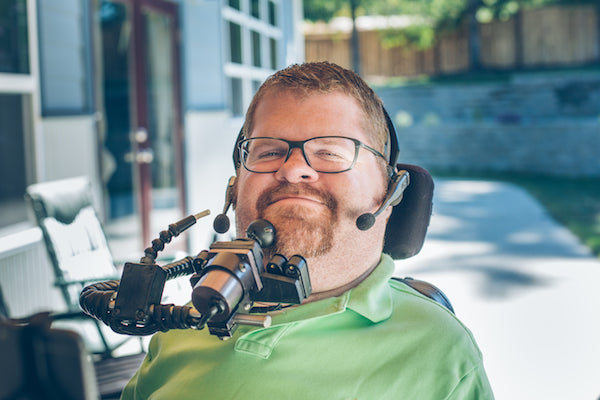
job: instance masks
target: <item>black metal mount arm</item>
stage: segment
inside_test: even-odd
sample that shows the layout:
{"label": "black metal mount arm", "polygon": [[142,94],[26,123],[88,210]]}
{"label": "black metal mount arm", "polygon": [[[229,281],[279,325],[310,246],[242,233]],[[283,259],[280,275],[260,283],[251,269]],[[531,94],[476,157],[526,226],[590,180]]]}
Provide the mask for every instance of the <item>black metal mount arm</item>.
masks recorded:
{"label": "black metal mount arm", "polygon": [[[264,265],[262,248],[271,245],[274,240],[275,230],[267,220],[257,220],[248,227],[248,238],[237,239],[229,242],[216,242],[195,257],[186,257],[176,262],[161,267],[153,262],[161,245],[153,240],[153,250],[147,250],[140,263],[126,263],[120,280],[101,282],[86,286],[80,296],[80,304],[85,313],[101,321],[118,333],[133,335],[149,335],[159,331],[167,331],[171,329],[202,329],[208,325],[210,333],[222,339],[229,338],[240,324],[268,327],[271,319],[267,314],[251,313],[253,302],[258,301],[279,304],[299,304],[310,295],[312,290],[306,262],[302,256],[296,255],[288,259],[281,255],[275,255]],[[191,297],[193,306],[183,306],[161,303],[164,286],[167,280],[191,274],[190,282],[193,288]],[[187,225],[185,229],[193,224],[189,217],[169,227]],[[161,232],[161,238],[169,236]]]}

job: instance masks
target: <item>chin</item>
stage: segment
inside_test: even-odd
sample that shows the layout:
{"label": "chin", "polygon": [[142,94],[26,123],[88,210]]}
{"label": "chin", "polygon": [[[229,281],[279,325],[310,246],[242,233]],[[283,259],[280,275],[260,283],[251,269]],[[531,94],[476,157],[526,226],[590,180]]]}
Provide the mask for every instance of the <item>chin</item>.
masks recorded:
{"label": "chin", "polygon": [[267,212],[264,217],[274,225],[276,230],[276,242],[273,252],[289,257],[298,254],[306,258],[322,255],[331,249],[333,244],[335,221],[331,214],[326,216],[321,213],[314,212],[301,207],[292,207],[285,210],[277,210],[277,213]]}

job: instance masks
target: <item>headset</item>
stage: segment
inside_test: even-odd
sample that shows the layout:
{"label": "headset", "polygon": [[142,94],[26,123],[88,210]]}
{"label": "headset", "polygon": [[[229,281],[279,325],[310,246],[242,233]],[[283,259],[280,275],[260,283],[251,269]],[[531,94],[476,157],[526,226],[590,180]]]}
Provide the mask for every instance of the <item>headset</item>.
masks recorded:
{"label": "headset", "polygon": [[[242,311],[250,308],[253,300],[281,303],[299,304],[311,294],[312,290],[305,259],[299,255],[288,259],[276,254],[263,269],[262,248],[271,245],[275,236],[275,228],[268,221],[256,220],[247,228],[248,239],[212,243],[210,251],[203,251],[195,258],[187,257],[163,267],[155,264],[156,255],[170,240],[192,225],[198,218],[208,213],[202,212],[170,225],[168,231],[161,231],[159,239],[154,240],[138,264],[126,263],[121,281],[100,282],[86,287],[80,295],[80,304],[85,313],[102,321],[118,333],[145,335],[161,330],[209,327],[211,333],[223,338],[229,337],[238,324],[265,326],[271,323],[267,315],[253,316]],[[417,254],[422,247],[432,211],[433,181],[426,169],[408,164],[398,164],[399,149],[397,133],[387,112],[383,109],[387,124],[389,137],[385,148],[390,176],[387,192],[379,208],[373,213],[361,214],[356,221],[357,228],[363,231],[372,228],[376,216],[392,205],[392,212],[387,222],[383,251],[394,259],[405,259]],[[168,279],[192,273],[193,294],[192,301],[195,307],[160,304],[164,283]],[[425,282],[405,278],[402,282],[452,310],[451,306],[440,290]],[[223,213],[216,217],[213,226],[217,233],[226,233],[230,224],[226,214],[232,202],[236,177],[231,177],[228,183]],[[238,151],[243,135],[240,131],[233,154],[235,169],[240,167]]]}
{"label": "headset", "polygon": [[[359,230],[365,231],[371,228],[375,222],[375,218],[379,215],[389,206],[395,206],[399,204],[403,197],[404,190],[408,187],[410,180],[409,172],[405,170],[398,170],[397,165],[400,150],[398,136],[391,119],[386,109],[382,105],[382,109],[386,122],[388,134],[388,139],[385,146],[384,153],[388,162],[389,180],[386,195],[378,209],[373,213],[365,213],[359,216],[356,221],[356,225]],[[214,230],[219,233],[224,233],[228,231],[230,226],[229,220],[226,214],[231,204],[233,197],[233,189],[235,182],[235,176],[232,176],[229,180],[226,192],[224,209],[215,219],[213,223]],[[244,141],[243,129],[241,129],[237,137],[235,146],[232,155],[234,166],[236,170],[241,167],[241,162],[239,158],[239,150],[242,139]]]}

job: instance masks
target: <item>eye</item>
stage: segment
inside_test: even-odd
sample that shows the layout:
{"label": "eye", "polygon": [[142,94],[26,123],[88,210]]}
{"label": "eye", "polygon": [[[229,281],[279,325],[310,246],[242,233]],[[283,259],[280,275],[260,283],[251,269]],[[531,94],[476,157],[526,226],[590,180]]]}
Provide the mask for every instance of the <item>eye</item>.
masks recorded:
{"label": "eye", "polygon": [[312,153],[312,155],[316,156],[322,159],[336,161],[336,160],[345,159],[344,155],[338,150],[340,149],[330,148],[322,148]]}
{"label": "eye", "polygon": [[323,161],[338,162],[342,162],[351,161],[354,156],[354,144],[337,138],[334,140],[319,140],[310,143],[310,157],[317,157]]}
{"label": "eye", "polygon": [[254,156],[255,159],[260,160],[266,160],[280,158],[285,156],[285,152],[280,149],[266,149],[259,152],[253,152]]}
{"label": "eye", "polygon": [[259,139],[249,144],[248,149],[249,160],[252,162],[263,162],[280,159],[287,155],[287,145],[283,142],[268,140],[261,140]]}

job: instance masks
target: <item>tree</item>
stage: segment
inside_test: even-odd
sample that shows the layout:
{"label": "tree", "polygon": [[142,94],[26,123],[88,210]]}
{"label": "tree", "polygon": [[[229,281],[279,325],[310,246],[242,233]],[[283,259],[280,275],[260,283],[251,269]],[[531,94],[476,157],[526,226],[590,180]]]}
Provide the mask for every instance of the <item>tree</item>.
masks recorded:
{"label": "tree", "polygon": [[349,10],[352,23],[351,44],[352,64],[352,68],[357,74],[361,74],[359,39],[356,23],[357,11],[363,1],[364,2],[367,0],[303,0],[304,18],[311,21],[322,21],[329,22],[335,15],[340,15]]}
{"label": "tree", "polygon": [[359,74],[361,73],[359,36],[356,25],[356,20],[359,15],[396,15],[407,14],[421,17],[422,23],[408,28],[387,30],[382,33],[383,40],[393,45],[405,45],[424,49],[434,45],[435,31],[456,27],[458,20],[463,18],[466,7],[465,2],[480,1],[478,0],[303,0],[305,19],[313,22],[320,21],[329,22],[334,16],[349,15],[352,21],[351,48],[353,70]]}
{"label": "tree", "polygon": [[305,19],[313,22],[320,21],[328,22],[341,10],[346,2],[346,0],[303,0],[303,11]]}
{"label": "tree", "polygon": [[393,45],[400,45],[423,49],[431,47],[435,44],[436,39],[443,32],[456,29],[466,22],[468,26],[471,70],[481,69],[478,25],[483,22],[487,22],[497,19],[503,20],[519,14],[524,8],[535,8],[553,4],[595,3],[600,5],[600,0],[304,0],[304,12],[306,20],[315,21],[328,21],[337,15],[350,15],[352,22],[352,31],[351,48],[353,69],[360,74],[360,64],[358,34],[356,27],[356,19],[358,15],[412,15],[416,17],[414,25],[403,28],[387,29],[381,32],[383,41]]}

